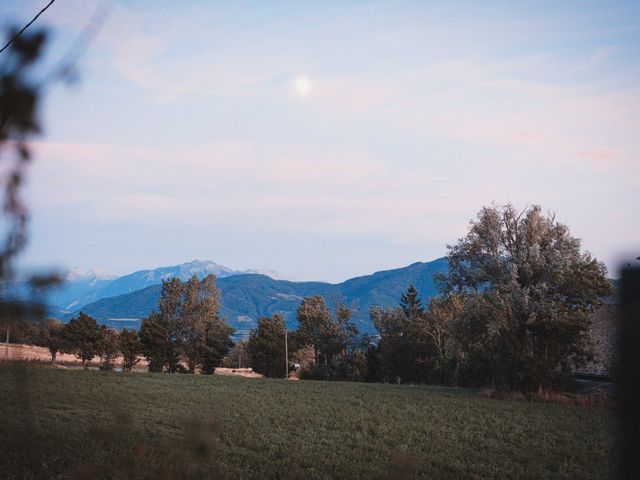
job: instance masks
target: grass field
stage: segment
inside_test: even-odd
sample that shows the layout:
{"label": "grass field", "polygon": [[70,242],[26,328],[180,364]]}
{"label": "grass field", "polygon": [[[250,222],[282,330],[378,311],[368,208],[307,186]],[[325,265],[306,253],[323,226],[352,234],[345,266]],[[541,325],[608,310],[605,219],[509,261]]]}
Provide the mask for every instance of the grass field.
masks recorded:
{"label": "grass field", "polygon": [[469,389],[301,381],[263,380],[198,375],[134,374],[70,371],[8,363],[0,364],[0,408],[3,416],[0,431],[0,477],[5,478],[446,478],[611,478],[615,459],[615,413],[613,409],[486,399]]}

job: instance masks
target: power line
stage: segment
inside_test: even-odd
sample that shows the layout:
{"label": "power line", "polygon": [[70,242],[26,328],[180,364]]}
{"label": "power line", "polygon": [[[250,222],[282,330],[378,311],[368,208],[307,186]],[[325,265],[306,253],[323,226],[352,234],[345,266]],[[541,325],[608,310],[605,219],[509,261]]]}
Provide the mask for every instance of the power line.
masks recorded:
{"label": "power line", "polygon": [[0,53],[1,53],[26,30],[30,25],[34,23],[37,18],[52,5],[55,1],[56,0],[51,0],[34,18],[15,35],[9,40],[5,46],[0,49]]}

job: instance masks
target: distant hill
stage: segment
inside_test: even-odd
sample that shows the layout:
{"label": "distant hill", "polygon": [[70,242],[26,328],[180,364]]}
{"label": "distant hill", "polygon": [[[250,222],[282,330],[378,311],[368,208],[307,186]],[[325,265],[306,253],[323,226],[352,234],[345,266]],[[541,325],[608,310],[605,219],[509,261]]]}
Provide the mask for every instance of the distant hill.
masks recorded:
{"label": "distant hill", "polygon": [[[323,295],[331,306],[341,302],[354,307],[354,319],[362,332],[374,330],[367,314],[372,305],[395,306],[410,284],[415,286],[425,302],[438,293],[433,277],[435,273],[447,273],[447,259],[441,258],[431,262],[415,263],[407,267],[378,272],[370,275],[353,278],[339,284],[319,282],[295,282],[275,279],[259,274],[247,274],[226,276],[218,279],[218,285],[221,291],[222,315],[227,317],[231,325],[238,330],[248,330],[255,327],[257,321],[261,316],[281,312],[290,327],[296,326],[295,312],[303,297],[313,295]],[[157,284],[133,292],[101,299],[84,306],[80,310],[112,326],[135,326],[135,319],[140,319],[155,310],[162,286]],[[65,318],[77,314],[77,310]]]}
{"label": "distant hill", "polygon": [[[255,270],[237,271],[208,260],[195,260],[184,264],[157,268],[150,270],[143,270],[119,277],[111,276],[99,271],[87,271],[77,268],[65,272],[63,284],[47,293],[46,303],[50,305],[55,312],[65,314],[71,313],[88,304],[103,298],[111,297],[137,291],[153,285],[161,284],[163,280],[174,277],[178,278],[184,281],[195,275],[200,279],[209,274],[215,274],[219,279],[233,275],[262,273]],[[19,282],[12,287],[12,297],[27,298],[29,293],[26,282]],[[270,276],[277,277],[276,272],[266,272]]]}

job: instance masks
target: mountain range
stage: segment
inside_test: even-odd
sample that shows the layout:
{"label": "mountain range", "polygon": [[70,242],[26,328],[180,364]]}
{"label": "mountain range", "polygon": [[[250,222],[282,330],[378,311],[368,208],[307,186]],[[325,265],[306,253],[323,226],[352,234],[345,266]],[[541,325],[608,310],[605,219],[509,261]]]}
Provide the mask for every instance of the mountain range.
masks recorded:
{"label": "mountain range", "polygon": [[[191,262],[173,266],[162,267],[150,270],[142,270],[119,277],[110,275],[98,270],[84,270],[80,268],[74,268],[64,273],[62,284],[47,293],[46,303],[58,314],[63,316],[76,311],[83,306],[103,298],[112,297],[136,291],[154,285],[161,284],[163,280],[175,277],[185,281],[194,275],[201,279],[208,274],[213,274],[219,278],[235,275],[262,273],[257,270],[251,270],[237,271],[210,261],[195,260]],[[27,291],[26,282],[16,284],[14,290],[17,296],[24,296]],[[270,270],[267,274],[278,278],[278,274]]]}
{"label": "mountain range", "polygon": [[439,291],[432,275],[447,272],[447,262],[444,257],[430,262],[418,262],[403,268],[377,272],[371,275],[356,277],[337,284],[321,282],[297,282],[275,279],[263,274],[235,271],[208,261],[196,261],[176,266],[142,271],[114,279],[87,278],[82,285],[88,288],[74,299],[68,296],[69,292],[80,291],[79,285],[65,291],[67,305],[56,313],[64,319],[69,319],[82,311],[111,326],[137,328],[141,319],[155,310],[161,291],[163,279],[174,277],[186,280],[193,275],[202,278],[211,272],[219,278],[217,284],[221,291],[221,313],[238,332],[245,332],[253,328],[260,317],[278,312],[282,314],[289,327],[296,327],[295,312],[303,296],[322,295],[331,307],[341,302],[353,308],[353,317],[361,332],[370,332],[374,330],[368,315],[371,306],[378,305],[385,307],[398,305],[401,296],[411,283],[416,287],[425,303]]}

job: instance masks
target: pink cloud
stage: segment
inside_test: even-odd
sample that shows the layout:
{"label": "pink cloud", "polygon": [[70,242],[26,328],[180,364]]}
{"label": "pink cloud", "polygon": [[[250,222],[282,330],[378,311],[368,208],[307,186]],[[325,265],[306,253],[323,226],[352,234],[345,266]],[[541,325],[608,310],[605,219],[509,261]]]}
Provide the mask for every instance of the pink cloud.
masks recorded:
{"label": "pink cloud", "polygon": [[593,149],[591,150],[585,150],[577,153],[577,157],[595,166],[608,170],[615,168],[618,168],[625,165],[625,162],[621,155],[614,151],[607,149]]}
{"label": "pink cloud", "polygon": [[578,152],[578,157],[591,160],[598,161],[604,161],[608,162],[612,161],[616,162],[620,159],[619,155],[614,152],[610,150],[602,149],[598,149],[596,150],[589,150]]}

